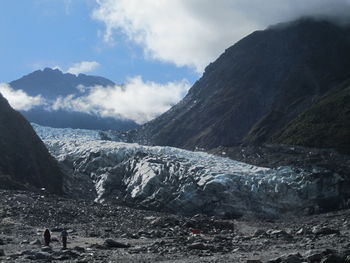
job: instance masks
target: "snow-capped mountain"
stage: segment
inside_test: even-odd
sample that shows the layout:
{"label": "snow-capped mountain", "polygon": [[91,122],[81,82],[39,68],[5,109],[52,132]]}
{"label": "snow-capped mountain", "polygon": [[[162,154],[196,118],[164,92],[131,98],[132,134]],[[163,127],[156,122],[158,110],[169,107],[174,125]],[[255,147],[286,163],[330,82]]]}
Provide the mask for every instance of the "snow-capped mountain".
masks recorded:
{"label": "snow-capped mountain", "polygon": [[66,191],[72,194],[94,198],[98,201],[113,200],[135,204],[148,208],[186,214],[202,213],[234,217],[249,214],[269,216],[275,216],[284,212],[297,212],[324,208],[328,201],[345,197],[340,186],[345,180],[340,176],[315,169],[311,171],[296,169],[292,167],[281,167],[274,169],[259,167],[212,155],[202,152],[194,152],[171,147],[148,146],[101,140],[97,131],[65,129],[55,129],[33,125],[38,134],[44,141],[52,155],[58,160],[69,176],[65,181]]}

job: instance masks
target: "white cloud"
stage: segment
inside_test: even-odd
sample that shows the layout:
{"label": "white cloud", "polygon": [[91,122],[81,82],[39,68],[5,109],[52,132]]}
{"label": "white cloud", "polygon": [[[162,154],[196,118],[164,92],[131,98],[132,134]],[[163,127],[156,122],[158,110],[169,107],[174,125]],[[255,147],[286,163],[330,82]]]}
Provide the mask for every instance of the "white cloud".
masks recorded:
{"label": "white cloud", "polygon": [[53,110],[63,109],[84,112],[99,115],[103,117],[120,117],[133,120],[141,124],[154,118],[167,110],[173,105],[183,98],[191,85],[185,80],[178,82],[170,82],[163,85],[153,82],[144,82],[140,76],[138,76],[128,80],[126,84],[122,86],[114,86],[106,87],[98,86],[87,88],[87,94],[80,97],[75,97],[72,95],[65,97],[61,97],[56,100],[52,107]]}
{"label": "white cloud", "polygon": [[9,103],[14,109],[19,110],[25,110],[25,111],[29,110],[34,107],[37,106],[45,104],[45,103],[44,99],[40,96],[41,95],[33,97],[28,95],[22,90],[16,90],[12,89],[9,85],[4,83],[0,83],[0,93],[7,99]]}
{"label": "white cloud", "polygon": [[350,15],[350,0],[344,0],[221,0],[217,1],[209,0],[178,0],[174,1],[158,0],[96,0],[98,6],[94,11],[92,15],[94,19],[101,21],[106,25],[105,41],[113,41],[113,34],[115,30],[123,32],[128,38],[142,46],[147,56],[151,58],[174,63],[178,66],[190,66],[195,68],[198,72],[202,72],[205,66],[216,58],[227,48],[246,35],[257,29],[262,29],[272,24],[295,19],[301,16],[335,16],[340,19]]}
{"label": "white cloud", "polygon": [[72,12],[71,11],[72,0],[63,0],[64,7],[66,15],[68,15]]}
{"label": "white cloud", "polygon": [[[67,70],[67,72],[73,74],[77,75],[81,73],[87,73],[93,71],[101,65],[98,62],[94,61],[81,61],[83,62],[76,63]],[[60,67],[55,66],[58,68]]]}

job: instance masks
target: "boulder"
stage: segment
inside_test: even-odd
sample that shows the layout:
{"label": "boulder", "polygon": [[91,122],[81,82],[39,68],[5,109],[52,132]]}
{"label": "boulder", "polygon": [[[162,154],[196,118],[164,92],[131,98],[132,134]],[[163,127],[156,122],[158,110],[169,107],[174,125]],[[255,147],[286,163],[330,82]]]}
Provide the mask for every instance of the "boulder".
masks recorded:
{"label": "boulder", "polygon": [[106,239],[104,243],[106,247],[113,248],[129,248],[130,246],[130,244],[124,243],[119,242],[112,239]]}

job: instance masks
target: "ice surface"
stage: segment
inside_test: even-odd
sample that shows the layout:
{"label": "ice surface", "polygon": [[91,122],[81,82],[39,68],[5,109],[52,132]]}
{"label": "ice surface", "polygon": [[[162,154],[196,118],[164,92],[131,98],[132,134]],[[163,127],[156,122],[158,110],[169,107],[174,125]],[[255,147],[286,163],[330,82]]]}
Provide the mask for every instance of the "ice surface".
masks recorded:
{"label": "ice surface", "polygon": [[71,178],[78,178],[78,183],[92,184],[98,201],[115,199],[140,204],[150,208],[187,214],[200,213],[237,216],[244,214],[259,214],[269,216],[274,216],[282,212],[294,211],[312,208],[317,204],[320,195],[333,197],[338,195],[338,184],[342,179],[332,176],[319,178],[312,175],[321,171],[314,171],[296,170],[291,167],[281,167],[274,169],[260,167],[201,152],[194,152],[171,147],[149,146],[101,140],[97,132],[93,131],[68,129],[56,129],[32,125],[44,141],[50,151],[65,168]]}

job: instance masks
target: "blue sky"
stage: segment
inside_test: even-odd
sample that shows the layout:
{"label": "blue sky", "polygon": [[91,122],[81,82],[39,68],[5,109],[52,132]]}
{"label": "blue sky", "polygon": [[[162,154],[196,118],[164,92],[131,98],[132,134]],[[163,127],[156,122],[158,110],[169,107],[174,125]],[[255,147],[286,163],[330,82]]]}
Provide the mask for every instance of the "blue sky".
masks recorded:
{"label": "blue sky", "polygon": [[76,0],[72,1],[58,0],[1,0],[0,5],[0,32],[1,36],[0,47],[0,56],[1,60],[0,69],[0,82],[9,82],[16,79],[37,69],[58,66],[65,71],[74,64],[83,61],[95,61],[100,64],[94,71],[86,74],[101,75],[121,84],[125,82],[127,78],[140,75],[146,81],[151,81],[162,83],[186,79],[192,84],[200,75],[189,67],[178,67],[173,64],[145,58],[142,48],[128,39],[125,35],[115,32],[115,38],[114,43],[106,43],[103,38],[104,24],[91,18],[93,10],[97,7],[96,2],[91,0]]}
{"label": "blue sky", "polygon": [[[303,16],[328,17],[350,21],[350,0],[222,0],[218,1],[208,0],[0,0],[0,91],[15,109],[25,110],[44,105],[51,110],[62,109],[96,114],[102,116],[131,119],[139,123],[144,123],[164,112],[183,98],[191,86],[202,74],[206,66],[217,58],[229,47],[255,30],[261,30],[273,24],[294,20]],[[86,92],[79,97],[68,96],[54,101],[48,101],[39,95],[31,98],[23,91],[14,91],[7,83],[31,72],[46,67],[58,67],[63,71],[75,74],[84,73],[106,77],[114,81],[117,85],[112,87],[87,87]]]}

